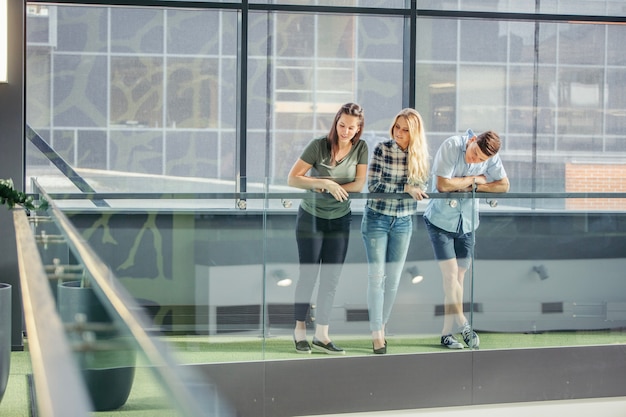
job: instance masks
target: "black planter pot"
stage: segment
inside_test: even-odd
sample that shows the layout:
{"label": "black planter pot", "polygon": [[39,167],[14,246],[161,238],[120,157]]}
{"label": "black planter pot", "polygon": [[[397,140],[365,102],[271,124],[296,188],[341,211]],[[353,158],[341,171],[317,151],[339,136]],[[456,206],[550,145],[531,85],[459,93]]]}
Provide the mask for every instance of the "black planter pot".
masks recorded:
{"label": "black planter pot", "polygon": [[[131,390],[135,372],[135,352],[130,342],[121,336],[112,328],[105,326],[112,323],[111,318],[91,288],[80,288],[80,281],[60,282],[57,289],[58,307],[61,318],[66,325],[80,323],[84,322],[89,333],[71,331],[69,337],[71,342],[82,347],[76,352],[86,385],[95,411],[103,411],[117,409],[126,403]],[[90,340],[95,337],[95,343],[84,343],[86,339]],[[91,329],[94,325],[101,329]]]}
{"label": "black planter pot", "polygon": [[12,287],[10,284],[0,283],[0,403],[6,390],[10,370],[11,352],[11,306]]}

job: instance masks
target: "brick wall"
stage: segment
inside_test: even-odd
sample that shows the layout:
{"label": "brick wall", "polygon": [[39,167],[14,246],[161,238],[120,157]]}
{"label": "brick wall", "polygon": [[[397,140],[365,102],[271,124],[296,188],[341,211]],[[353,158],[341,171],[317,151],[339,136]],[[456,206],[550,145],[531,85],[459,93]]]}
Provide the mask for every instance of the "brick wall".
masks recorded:
{"label": "brick wall", "polygon": [[[565,184],[566,192],[626,192],[626,164],[595,164],[567,163],[565,171]],[[576,210],[626,210],[626,199],[590,198],[573,198],[566,201],[566,208]]]}

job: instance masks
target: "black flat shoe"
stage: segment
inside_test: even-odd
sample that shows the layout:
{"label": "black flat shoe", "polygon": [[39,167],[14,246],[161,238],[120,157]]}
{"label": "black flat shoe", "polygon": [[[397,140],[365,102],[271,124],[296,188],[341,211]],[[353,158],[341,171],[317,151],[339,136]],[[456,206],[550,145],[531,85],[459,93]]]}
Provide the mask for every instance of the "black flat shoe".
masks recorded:
{"label": "black flat shoe", "polygon": [[297,353],[306,354],[310,354],[311,352],[311,347],[307,341],[306,340],[296,341],[294,337],[294,342],[296,351]]}
{"label": "black flat shoe", "polygon": [[383,347],[379,348],[378,349],[374,348],[374,343],[372,343],[372,347],[374,355],[375,354],[386,354],[387,346],[386,341],[385,344]]}
{"label": "black flat shoe", "polygon": [[346,351],[336,346],[331,340],[327,345],[318,340],[314,338],[312,342],[312,348],[318,351],[333,355],[344,355]]}

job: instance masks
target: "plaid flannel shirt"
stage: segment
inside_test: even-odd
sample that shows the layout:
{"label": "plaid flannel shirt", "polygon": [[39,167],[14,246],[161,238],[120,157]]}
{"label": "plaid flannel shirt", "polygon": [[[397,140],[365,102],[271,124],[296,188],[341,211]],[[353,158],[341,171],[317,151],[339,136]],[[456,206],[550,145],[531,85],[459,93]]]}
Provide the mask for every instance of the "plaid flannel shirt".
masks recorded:
{"label": "plaid flannel shirt", "polygon": [[[395,140],[389,140],[384,142],[378,143],[375,148],[368,169],[368,189],[370,193],[404,193],[404,187],[408,179],[408,167],[407,163],[408,151],[404,151],[396,144]],[[389,198],[376,198],[367,200],[366,206],[379,213],[390,216],[401,217],[412,215],[417,212],[417,201],[412,198],[401,198],[397,199]]]}

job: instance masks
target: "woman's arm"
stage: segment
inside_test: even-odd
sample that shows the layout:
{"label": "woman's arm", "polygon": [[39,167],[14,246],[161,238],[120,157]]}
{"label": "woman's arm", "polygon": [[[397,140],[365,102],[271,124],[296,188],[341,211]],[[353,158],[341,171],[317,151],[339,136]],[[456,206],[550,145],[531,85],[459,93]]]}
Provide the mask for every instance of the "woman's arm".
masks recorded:
{"label": "woman's arm", "polygon": [[307,190],[313,190],[318,191],[326,187],[331,180],[315,177],[311,177],[306,175],[313,166],[299,158],[292,167],[288,175],[288,185],[290,186]]}
{"label": "woman's arm", "polygon": [[[290,170],[288,177],[288,185],[298,188],[320,192],[329,192],[337,201],[344,201],[348,200],[348,191],[331,179],[312,177],[306,175],[311,168],[313,166],[299,158]],[[357,167],[357,179],[359,171],[358,166]]]}

